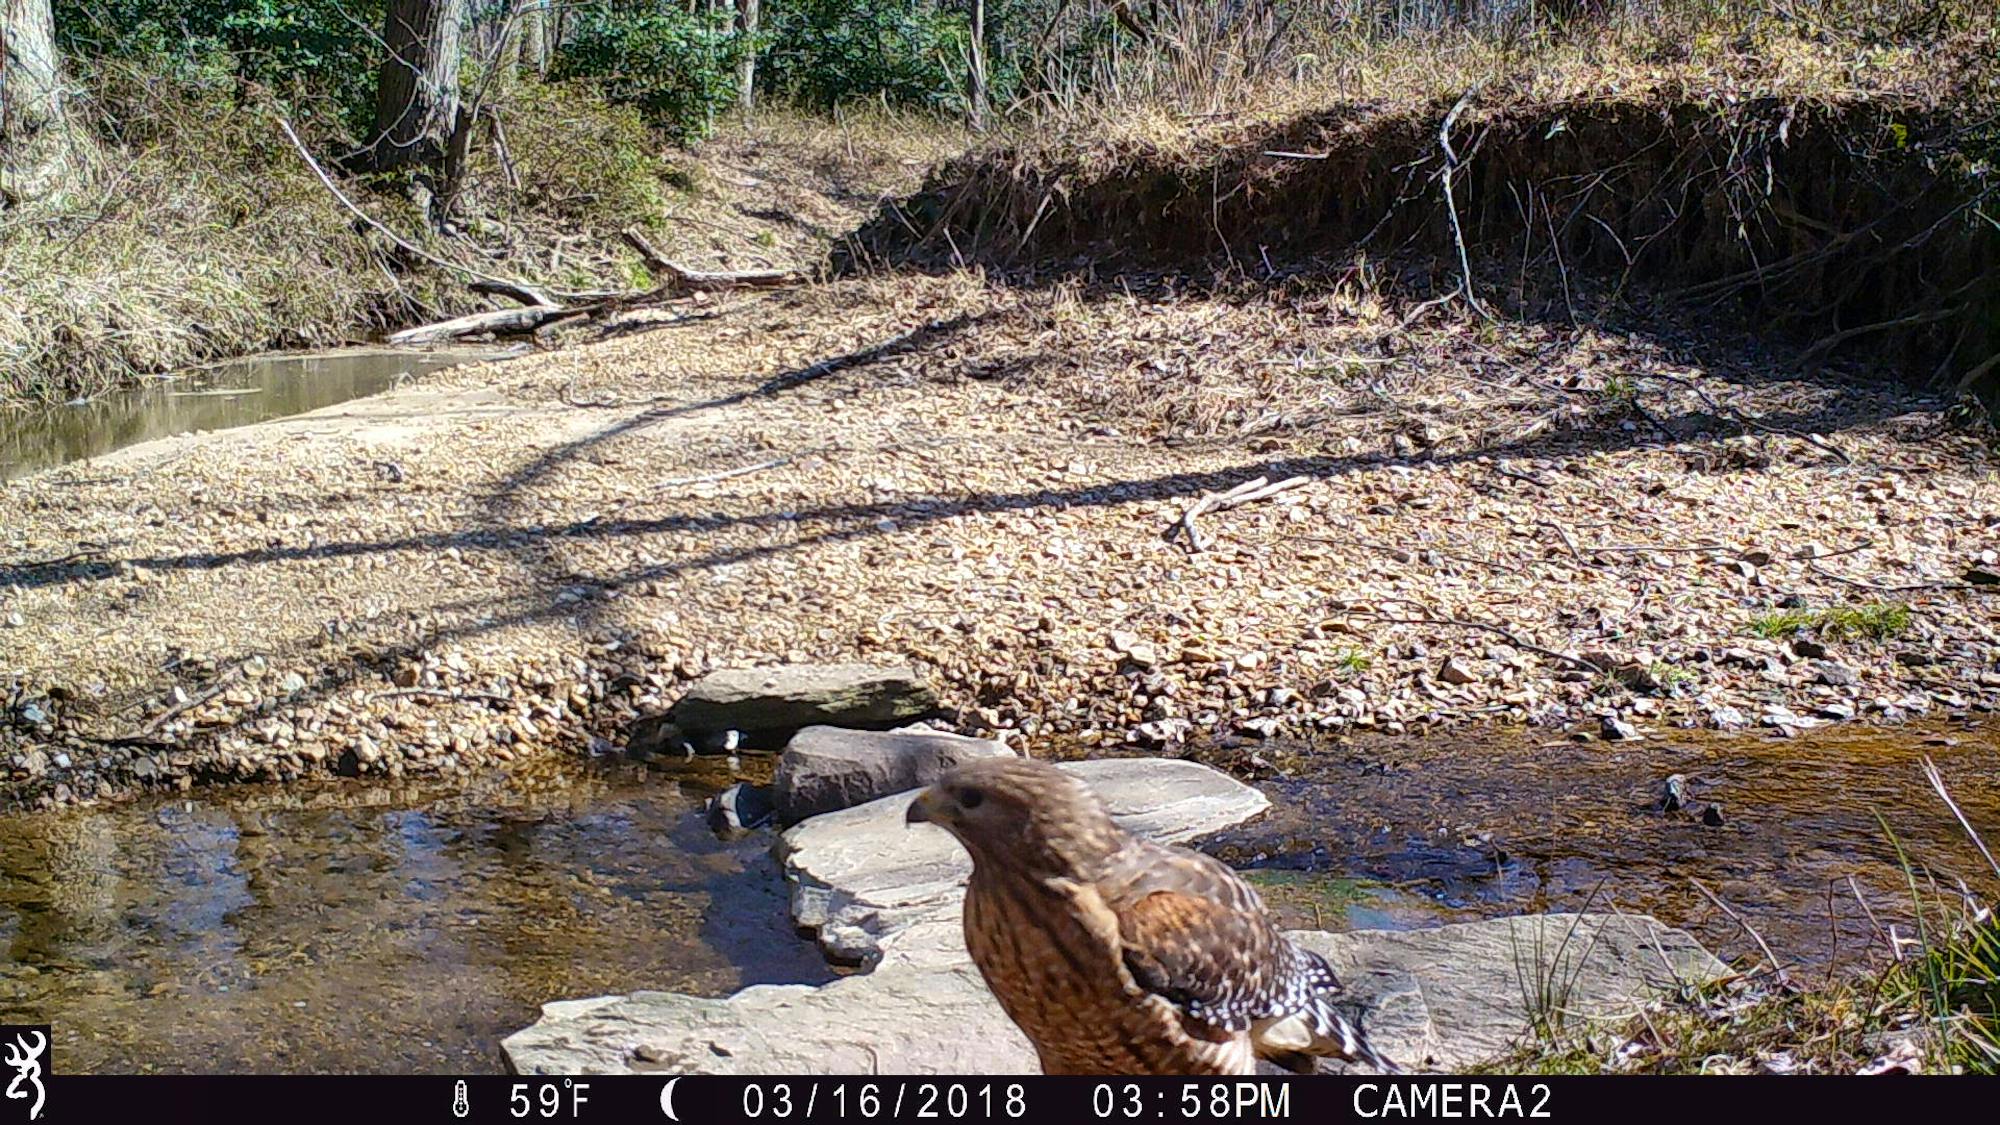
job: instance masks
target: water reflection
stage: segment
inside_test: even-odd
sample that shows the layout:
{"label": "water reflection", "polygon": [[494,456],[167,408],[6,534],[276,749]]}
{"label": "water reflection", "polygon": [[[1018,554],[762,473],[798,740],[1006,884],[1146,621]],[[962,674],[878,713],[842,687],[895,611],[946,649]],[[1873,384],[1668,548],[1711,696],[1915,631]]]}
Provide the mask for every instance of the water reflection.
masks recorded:
{"label": "water reflection", "polygon": [[721,845],[701,825],[698,794],[637,768],[577,769],[488,777],[470,790],[329,788],[312,791],[253,790],[219,799],[0,819],[0,1021],[54,1021],[56,1067],[74,1072],[434,1072],[498,1070],[497,1042],[549,1000],[655,987],[722,995],[748,983],[829,979],[814,946],[792,934],[780,879],[760,839]]}
{"label": "water reflection", "polygon": [[[1231,863],[1295,873],[1287,895],[1277,896],[1293,925],[1311,925],[1304,911],[1355,884],[1370,889],[1377,915],[1401,925],[1532,911],[1616,908],[1650,912],[1732,955],[1755,952],[1740,925],[1695,888],[1698,879],[1792,963],[1821,969],[1881,956],[1881,926],[1910,918],[1910,893],[1880,816],[1912,859],[1950,888],[1959,877],[1990,899],[2000,895],[1992,873],[1922,776],[1921,759],[1933,756],[1954,798],[1989,845],[2000,842],[2000,745],[1990,731],[1825,730],[1793,741],[1750,735],[1619,744],[1527,743],[1517,739],[1383,742],[1351,755],[1307,754],[1292,777],[1264,785],[1280,805],[1269,818],[1215,838],[1210,846]],[[1691,777],[1698,800],[1720,805],[1721,825],[1659,810],[1662,782],[1672,772]],[[1877,916],[1873,922],[1857,901],[1856,888]]]}
{"label": "water reflection", "polygon": [[126,446],[188,432],[229,428],[310,411],[390,389],[401,379],[504,353],[463,350],[432,352],[372,350],[297,356],[266,356],[193,370],[141,389],[107,395],[70,405],[0,413],[0,481],[76,460],[99,456]]}

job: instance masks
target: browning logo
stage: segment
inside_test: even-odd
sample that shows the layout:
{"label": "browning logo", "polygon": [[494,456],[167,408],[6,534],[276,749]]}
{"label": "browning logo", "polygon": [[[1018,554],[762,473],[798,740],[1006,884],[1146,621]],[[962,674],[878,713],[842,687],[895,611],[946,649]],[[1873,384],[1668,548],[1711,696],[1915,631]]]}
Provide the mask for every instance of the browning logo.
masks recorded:
{"label": "browning logo", "polygon": [[0,1061],[14,1072],[4,1091],[6,1099],[28,1101],[26,1121],[39,1119],[45,1100],[46,1092],[43,1079],[51,1029],[49,1025],[0,1025]]}

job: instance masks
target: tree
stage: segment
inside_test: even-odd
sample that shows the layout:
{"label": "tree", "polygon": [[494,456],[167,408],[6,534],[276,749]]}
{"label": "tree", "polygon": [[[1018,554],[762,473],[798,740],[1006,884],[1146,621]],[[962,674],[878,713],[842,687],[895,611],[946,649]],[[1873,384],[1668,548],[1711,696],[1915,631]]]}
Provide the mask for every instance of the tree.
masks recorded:
{"label": "tree", "polygon": [[389,0],[383,38],[387,52],[378,77],[375,123],[376,136],[368,153],[367,165],[380,172],[415,166],[440,170],[451,148],[454,133],[460,130],[459,78],[467,0]]}
{"label": "tree", "polygon": [[54,43],[52,11],[48,0],[0,0],[0,91],[0,205],[11,206],[53,195],[82,171],[84,139],[72,129],[65,107],[61,70]]}
{"label": "tree", "polygon": [[969,47],[968,110],[970,124],[975,131],[985,131],[988,111],[987,66],[985,48],[985,0],[971,0]]}
{"label": "tree", "polygon": [[742,39],[738,64],[738,97],[740,109],[747,122],[754,108],[754,86],[757,46],[756,42],[759,20],[759,0],[737,0],[738,30]]}

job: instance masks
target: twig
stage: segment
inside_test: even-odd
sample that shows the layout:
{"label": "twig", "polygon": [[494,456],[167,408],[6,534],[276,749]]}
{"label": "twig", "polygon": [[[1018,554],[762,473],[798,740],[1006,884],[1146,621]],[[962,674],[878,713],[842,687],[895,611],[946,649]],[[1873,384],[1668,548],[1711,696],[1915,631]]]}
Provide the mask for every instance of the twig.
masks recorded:
{"label": "twig", "polygon": [[1909,584],[1880,584],[1840,574],[1814,563],[1809,563],[1810,569],[1824,577],[1852,586],[1882,592],[1912,592],[1930,590],[1974,590],[2000,593],[2000,586],[1984,586],[1971,583],[1937,582]]}
{"label": "twig", "polygon": [[1695,394],[1715,413],[1732,418],[1744,424],[1762,431],[1792,437],[1804,441],[1832,454],[1843,464],[1852,465],[1852,460],[1843,450],[1820,436],[1766,423],[1731,407],[1725,406],[1692,380],[1658,371],[1650,371],[1640,377],[1662,379],[1687,388]]}
{"label": "twig", "polygon": [[772,288],[803,284],[803,277],[795,271],[774,269],[721,272],[693,270],[670,261],[654,247],[637,228],[627,228],[620,233],[623,241],[640,255],[650,269],[667,277],[665,288],[681,292],[715,291],[739,288]]}
{"label": "twig", "polygon": [[445,269],[457,272],[474,279],[521,288],[521,282],[488,274],[434,255],[409,242],[394,231],[367,213],[346,196],[310,153],[287,120],[280,116],[278,124],[308,167],[343,207],[362,221],[389,239],[402,250]]}
{"label": "twig", "polygon": [[368,698],[369,702],[392,697],[431,697],[457,701],[476,701],[510,706],[513,701],[505,697],[490,693],[470,692],[418,687],[410,687],[385,690],[371,694]]}
{"label": "twig", "polygon": [[1712,903],[1721,910],[1752,938],[1772,966],[1774,976],[1781,985],[1789,985],[1788,972],[1758,931],[1745,920],[1738,913],[1710,891],[1700,880],[1691,878],[1690,882]]}
{"label": "twig", "polygon": [[1924,772],[1927,780],[1953,814],[1980,853],[1996,873],[2000,875],[2000,865],[1947,790],[1940,773],[1930,755],[1925,755],[1922,760]]}
{"label": "twig", "polygon": [[254,657],[244,658],[223,671],[209,687],[180,703],[169,708],[144,724],[136,734],[116,741],[143,741],[177,716],[220,695]]}
{"label": "twig", "polygon": [[1527,642],[1511,631],[1501,626],[1489,623],[1451,618],[1423,617],[1419,618],[1394,618],[1363,611],[1362,616],[1385,623],[1453,626],[1483,631],[1499,636],[1515,647],[1566,663],[1578,669],[1594,674],[1602,674],[1609,670],[1589,660]]}
{"label": "twig", "polygon": [[667,479],[656,483],[655,490],[722,481],[785,465],[797,459],[797,455],[788,455],[727,470],[707,474]]}
{"label": "twig", "polygon": [[1439,143],[1445,157],[1445,164],[1441,174],[1442,187],[1461,268],[1461,291],[1471,309],[1482,315],[1488,315],[1475,294],[1468,252],[1454,195],[1453,178],[1460,164],[1460,158],[1452,146],[1450,134],[1453,126],[1480,87],[1476,84],[1462,95],[1443,119],[1438,134]]}

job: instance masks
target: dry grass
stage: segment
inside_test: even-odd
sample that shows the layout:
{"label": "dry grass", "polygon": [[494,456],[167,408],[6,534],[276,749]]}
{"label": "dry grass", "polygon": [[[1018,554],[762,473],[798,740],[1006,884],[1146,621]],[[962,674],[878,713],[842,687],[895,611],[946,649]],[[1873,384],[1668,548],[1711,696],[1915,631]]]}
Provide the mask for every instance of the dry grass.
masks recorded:
{"label": "dry grass", "polygon": [[1362,115],[1391,114],[1450,102],[1468,89],[1479,88],[1481,112],[1545,105],[1719,103],[1763,98],[1832,104],[1889,99],[1919,106],[1958,102],[1989,104],[2000,89],[1991,11],[1981,0],[1828,0],[1816,20],[1730,0],[1677,0],[1620,6],[1611,20],[1540,29],[1503,24],[1395,28],[1384,21],[1379,0],[1328,5],[1321,23],[1290,25],[1269,50],[1264,22],[1244,34],[1219,34],[1193,15],[1157,49],[1122,59],[1035,101],[1039,112],[1007,138],[1028,162],[1045,155],[1084,175],[1121,166],[1140,154],[1158,165],[1197,167],[1213,152],[1279,123],[1345,103]]}
{"label": "dry grass", "polygon": [[[97,83],[107,103],[117,104],[122,144],[107,147],[102,173],[87,192],[0,219],[0,400],[67,401],[197,363],[283,347],[314,347],[365,339],[380,330],[467,311],[478,303],[457,278],[359,229],[282,139],[275,108],[115,73]],[[573,90],[526,85],[498,98],[511,158],[512,184],[490,144],[475,147],[460,235],[425,240],[422,216],[391,184],[348,183],[347,192],[375,217],[439,257],[564,288],[622,287],[647,281],[615,233],[632,224],[653,230],[668,252],[720,268],[815,262],[890,190],[907,190],[958,139],[949,127],[879,111],[825,122],[780,109],[727,129],[694,153],[666,151],[634,115]],[[307,133],[322,160],[344,150],[338,138]]]}

